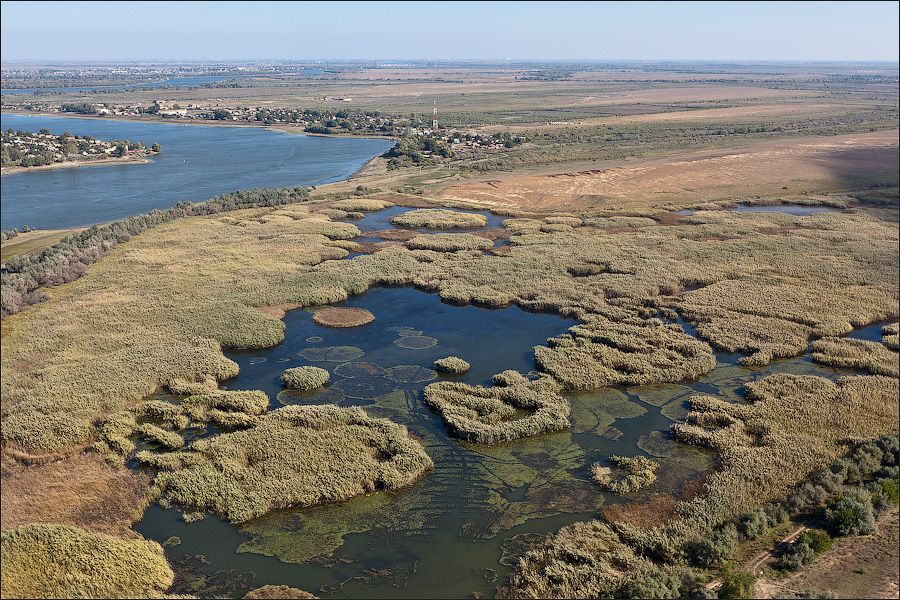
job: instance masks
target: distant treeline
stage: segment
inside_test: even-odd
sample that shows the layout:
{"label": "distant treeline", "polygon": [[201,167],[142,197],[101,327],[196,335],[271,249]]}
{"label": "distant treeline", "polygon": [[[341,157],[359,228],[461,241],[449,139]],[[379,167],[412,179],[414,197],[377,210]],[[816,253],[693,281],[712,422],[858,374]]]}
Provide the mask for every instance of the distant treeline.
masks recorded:
{"label": "distant treeline", "polygon": [[206,215],[246,208],[261,207],[270,207],[298,202],[308,198],[308,189],[303,187],[296,188],[242,190],[220,196],[203,203],[181,202],[169,209],[152,211],[103,225],[95,225],[79,233],[66,237],[56,244],[38,253],[15,256],[4,265],[0,278],[0,319],[18,312],[30,305],[43,301],[47,297],[39,288],[62,284],[75,280],[85,273],[89,265],[95,263],[119,244],[152,227],[183,217]]}

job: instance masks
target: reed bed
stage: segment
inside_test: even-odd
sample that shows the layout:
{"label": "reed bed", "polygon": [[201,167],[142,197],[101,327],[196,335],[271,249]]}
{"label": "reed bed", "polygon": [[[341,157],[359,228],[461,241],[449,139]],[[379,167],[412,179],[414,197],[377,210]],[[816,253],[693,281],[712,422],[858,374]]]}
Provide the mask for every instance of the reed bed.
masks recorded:
{"label": "reed bed", "polygon": [[858,369],[866,371],[872,374],[897,377],[900,369],[900,362],[897,351],[890,349],[883,343],[847,338],[830,337],[814,341],[811,346],[811,356],[814,361],[836,367]]}
{"label": "reed bed", "polygon": [[[557,393],[557,385],[548,379],[532,381],[513,371],[507,371],[495,378],[496,385],[489,388],[454,382],[438,382],[425,387],[425,403],[439,412],[453,435],[473,442],[485,444],[496,444],[568,428],[570,407],[568,401]],[[519,411],[528,411],[527,415],[521,415]]]}
{"label": "reed bed", "polygon": [[493,246],[493,242],[483,237],[464,233],[447,233],[445,234],[438,234],[418,235],[410,239],[405,243],[408,248],[416,250],[430,250],[438,252],[479,251],[490,250]]}
{"label": "reed bed", "polygon": [[94,533],[69,525],[43,524],[30,524],[2,532],[2,545],[0,577],[3,598],[162,598],[173,582],[174,576],[158,543],[141,539],[124,539],[106,534]]}
{"label": "reed bed", "polygon": [[360,407],[342,408],[331,405],[288,406],[264,415],[250,428],[195,441],[187,449],[173,454],[166,466],[174,467],[158,474],[153,487],[163,503],[177,505],[188,511],[208,511],[217,513],[234,522],[245,522],[275,509],[339,501],[377,490],[391,490],[410,485],[434,465],[420,443],[410,437],[404,427],[383,419],[370,418]]}
{"label": "reed bed", "polygon": [[393,224],[400,227],[415,228],[445,229],[458,228],[474,228],[486,226],[488,221],[485,216],[478,214],[461,212],[443,209],[415,209],[395,216],[390,220]]}
{"label": "reed bed", "polygon": [[326,370],[318,367],[310,366],[302,366],[285,370],[280,377],[282,385],[287,388],[296,390],[307,391],[319,388],[327,384],[330,378],[330,373]]}
{"label": "reed bed", "polygon": [[451,374],[460,374],[464,373],[470,369],[471,365],[465,360],[455,356],[448,356],[434,361],[434,367],[439,372]]}

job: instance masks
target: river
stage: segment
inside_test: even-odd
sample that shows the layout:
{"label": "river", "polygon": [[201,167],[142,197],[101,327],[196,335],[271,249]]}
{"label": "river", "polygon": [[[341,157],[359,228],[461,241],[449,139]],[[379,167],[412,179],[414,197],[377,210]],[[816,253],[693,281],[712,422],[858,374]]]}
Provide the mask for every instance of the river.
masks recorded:
{"label": "river", "polygon": [[147,163],[116,164],[37,171],[3,176],[0,215],[4,229],[26,225],[43,229],[59,229],[115,220],[157,208],[167,208],[182,200],[201,201],[223,193],[249,188],[318,185],[348,178],[370,159],[392,147],[390,140],[367,138],[330,138],[300,135],[261,128],[154,123],[94,118],[76,118],[2,114],[2,127],[31,131],[46,128],[58,134],[68,131],[77,135],[89,135],[102,140],[127,140],[162,144],[162,153]]}

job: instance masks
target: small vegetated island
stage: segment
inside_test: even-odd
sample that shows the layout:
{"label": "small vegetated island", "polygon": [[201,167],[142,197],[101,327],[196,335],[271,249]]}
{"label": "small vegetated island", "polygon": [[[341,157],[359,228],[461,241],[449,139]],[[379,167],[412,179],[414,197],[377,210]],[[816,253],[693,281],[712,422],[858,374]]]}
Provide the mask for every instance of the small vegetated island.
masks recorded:
{"label": "small vegetated island", "polygon": [[161,152],[161,146],[157,143],[147,146],[142,142],[125,140],[103,141],[87,135],[80,136],[67,132],[57,136],[46,129],[41,129],[38,133],[8,129],[2,132],[2,145],[0,149],[3,173],[19,172],[37,168],[65,167],[122,162],[140,161]]}

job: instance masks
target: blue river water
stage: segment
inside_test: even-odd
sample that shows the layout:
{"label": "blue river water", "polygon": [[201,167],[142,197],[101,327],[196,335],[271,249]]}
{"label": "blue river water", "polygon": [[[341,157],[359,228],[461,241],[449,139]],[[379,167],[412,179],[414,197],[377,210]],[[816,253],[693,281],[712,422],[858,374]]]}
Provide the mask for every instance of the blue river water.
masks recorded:
{"label": "blue river water", "polygon": [[46,128],[57,135],[67,131],[77,135],[88,135],[105,140],[130,140],[161,144],[162,152],[148,163],[115,164],[37,171],[3,176],[0,215],[4,229],[26,225],[36,228],[51,229],[81,226],[118,219],[157,208],[167,208],[182,200],[201,201],[223,193],[249,188],[318,185],[348,178],[368,160],[390,148],[393,142],[383,139],[314,137],[252,127],[207,126],[88,118],[54,117],[2,114],[2,128],[35,131]]}

